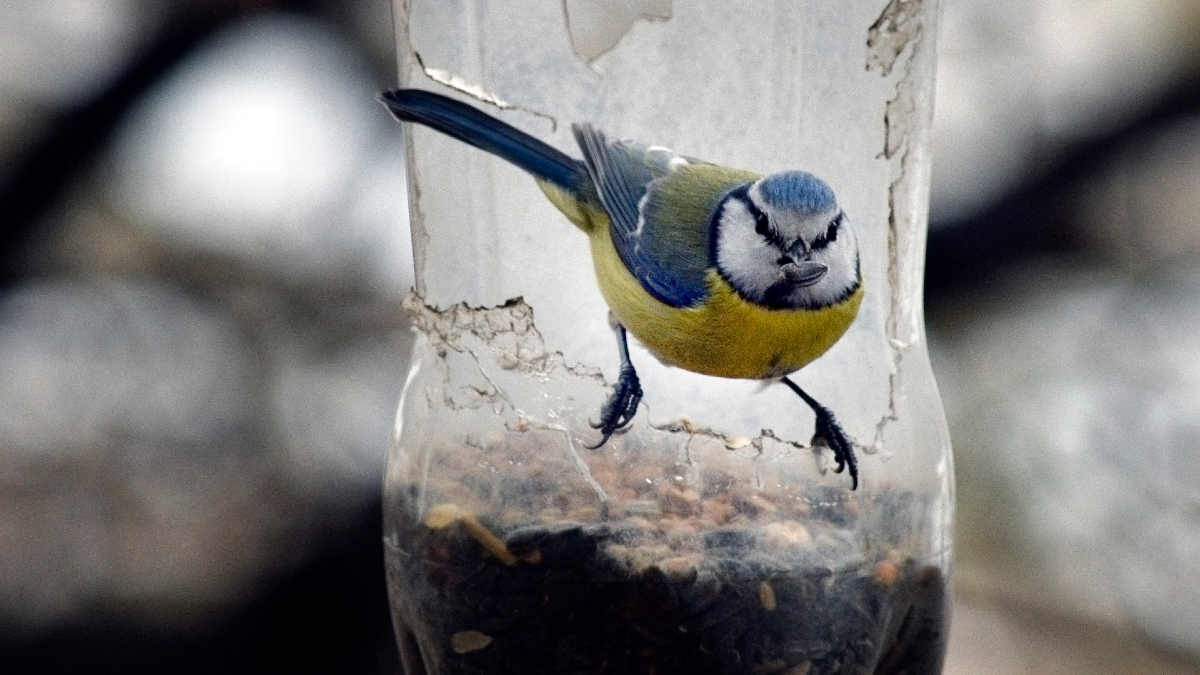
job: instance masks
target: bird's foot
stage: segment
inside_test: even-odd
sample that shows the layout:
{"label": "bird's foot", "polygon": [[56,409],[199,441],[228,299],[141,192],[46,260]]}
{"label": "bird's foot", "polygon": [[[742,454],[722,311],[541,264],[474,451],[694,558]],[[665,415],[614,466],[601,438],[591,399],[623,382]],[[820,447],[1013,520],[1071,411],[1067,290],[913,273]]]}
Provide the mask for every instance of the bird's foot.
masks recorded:
{"label": "bird's foot", "polygon": [[587,447],[597,449],[606,443],[613,433],[628,425],[635,415],[643,394],[638,376],[632,366],[621,368],[619,378],[612,393],[601,409],[599,422],[591,422],[591,427],[601,430],[602,436],[599,442]]}
{"label": "bird's foot", "polygon": [[852,489],[856,489],[858,484],[858,467],[853,444],[836,419],[832,411],[820,405],[813,407],[816,417],[815,431],[812,440],[814,446],[821,444],[829,448],[834,454],[834,459],[837,464],[835,472],[840,473],[847,468],[852,481]]}

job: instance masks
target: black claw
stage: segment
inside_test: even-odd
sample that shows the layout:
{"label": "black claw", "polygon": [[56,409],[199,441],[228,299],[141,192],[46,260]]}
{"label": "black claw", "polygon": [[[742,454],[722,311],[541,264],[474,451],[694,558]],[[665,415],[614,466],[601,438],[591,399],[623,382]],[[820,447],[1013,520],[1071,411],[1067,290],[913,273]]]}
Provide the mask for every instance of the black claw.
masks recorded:
{"label": "black claw", "polygon": [[616,324],[614,330],[617,337],[621,366],[619,377],[613,392],[602,407],[599,422],[588,422],[592,427],[601,430],[602,438],[594,445],[586,446],[590,449],[597,449],[606,443],[613,433],[625,427],[632,422],[643,394],[637,374],[629,357],[626,332],[623,326]]}
{"label": "black claw", "polygon": [[789,379],[785,377],[781,380],[806,402],[815,413],[816,420],[812,444],[822,443],[833,452],[836,464],[835,473],[841,473],[848,468],[852,483],[852,490],[856,490],[858,485],[858,467],[853,445],[831,410],[820,404]]}
{"label": "black claw", "polygon": [[857,463],[852,444],[831,411],[823,407],[816,411],[817,418],[813,440],[814,444],[822,442],[833,451],[836,464],[835,473],[842,473],[847,467],[852,481],[852,489],[856,489],[858,484],[858,474]]}
{"label": "black claw", "polygon": [[606,443],[613,433],[627,426],[632,421],[643,394],[638,376],[632,367],[623,367],[613,392],[601,409],[599,422],[590,422],[591,426],[601,431],[602,437],[595,445],[586,446],[590,449],[597,449]]}

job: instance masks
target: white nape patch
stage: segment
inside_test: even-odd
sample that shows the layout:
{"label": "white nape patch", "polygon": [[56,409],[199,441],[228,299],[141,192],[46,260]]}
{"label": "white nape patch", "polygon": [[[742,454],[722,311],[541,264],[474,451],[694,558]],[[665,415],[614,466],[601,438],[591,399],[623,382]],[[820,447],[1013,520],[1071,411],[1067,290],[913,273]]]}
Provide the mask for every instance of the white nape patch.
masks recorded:
{"label": "white nape patch", "polygon": [[669,173],[677,171],[681,168],[689,165],[688,161],[669,148],[662,146],[654,145],[646,148],[645,153],[647,164]]}
{"label": "white nape patch", "polygon": [[761,194],[761,179],[760,179],[753,182],[747,191],[747,196],[758,209],[764,212],[768,211]]}

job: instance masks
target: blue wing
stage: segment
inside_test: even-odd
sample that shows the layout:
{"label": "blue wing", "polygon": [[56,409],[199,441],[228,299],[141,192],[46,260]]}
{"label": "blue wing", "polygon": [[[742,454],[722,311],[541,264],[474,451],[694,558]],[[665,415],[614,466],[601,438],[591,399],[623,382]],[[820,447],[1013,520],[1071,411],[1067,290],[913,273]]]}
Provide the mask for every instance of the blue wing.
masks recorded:
{"label": "blue wing", "polygon": [[678,166],[693,163],[665,149],[631,142],[609,142],[600,131],[588,125],[574,125],[573,130],[584,157],[584,163],[610,218],[612,238],[622,260],[630,271],[649,292],[664,303],[678,307],[692,306],[702,301],[708,294],[706,272],[710,265],[710,211],[680,219],[676,210],[662,207],[661,189]]}

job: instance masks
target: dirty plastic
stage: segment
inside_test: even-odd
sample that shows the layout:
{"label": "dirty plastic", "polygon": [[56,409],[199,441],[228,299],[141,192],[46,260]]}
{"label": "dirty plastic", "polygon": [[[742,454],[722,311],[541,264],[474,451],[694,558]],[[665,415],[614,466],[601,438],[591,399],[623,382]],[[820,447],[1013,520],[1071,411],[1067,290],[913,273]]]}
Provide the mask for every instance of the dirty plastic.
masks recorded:
{"label": "dirty plastic", "polygon": [[587,240],[519,169],[425,128],[407,128],[410,202],[417,284],[405,303],[418,335],[389,453],[385,490],[385,542],[390,599],[407,675],[478,673],[832,674],[921,675],[940,673],[947,634],[953,493],[949,440],[926,350],[921,303],[937,2],[780,3],[751,13],[737,3],[469,1],[403,0],[395,5],[401,83],[455,96],[579,158],[569,124],[587,120],[614,137],[659,144],[707,161],[764,172],[795,168],[817,173],[834,189],[859,241],[866,297],[855,323],[830,351],[792,377],[838,416],[856,447],[860,484],[856,490],[813,436],[814,415],[782,384],[706,377],[661,364],[634,339],[629,346],[646,395],[629,427],[593,450],[600,433],[591,426],[617,378],[619,361],[604,302],[597,288]]}

